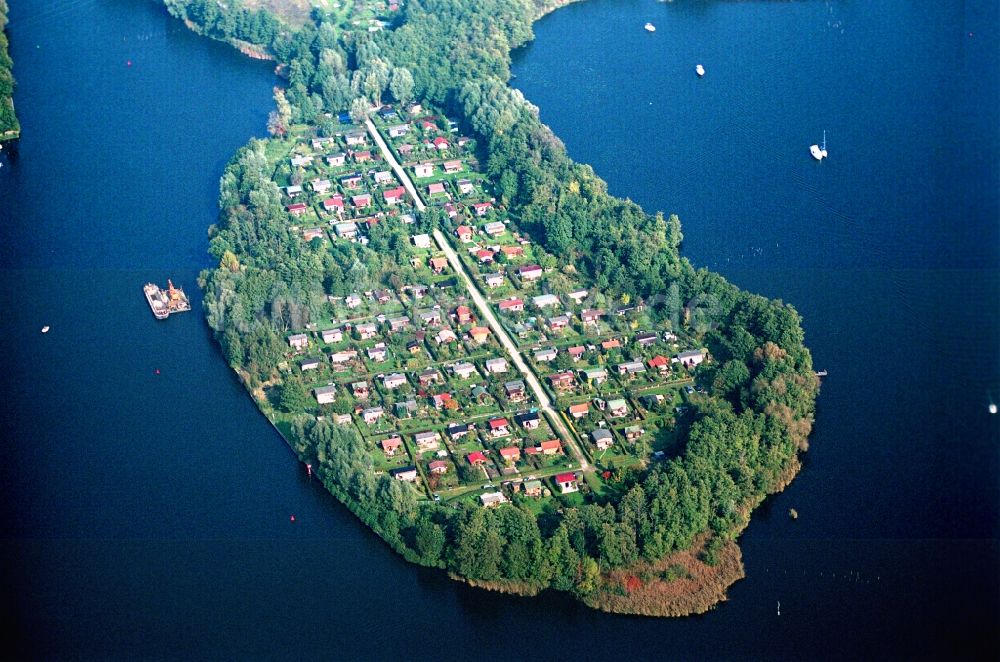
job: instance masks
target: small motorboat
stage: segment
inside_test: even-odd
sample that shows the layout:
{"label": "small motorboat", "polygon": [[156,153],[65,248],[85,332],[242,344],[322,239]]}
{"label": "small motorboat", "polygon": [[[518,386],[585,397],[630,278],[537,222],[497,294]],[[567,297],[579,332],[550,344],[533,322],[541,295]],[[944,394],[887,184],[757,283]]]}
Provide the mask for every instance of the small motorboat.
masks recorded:
{"label": "small motorboat", "polygon": [[821,161],[828,156],[826,145],[826,135],[824,131],[822,146],[814,144],[809,147],[810,153],[815,160]]}
{"label": "small motorboat", "polygon": [[705,74],[705,70],[702,64],[697,64],[695,68],[696,73],[699,77],[703,77]]}
{"label": "small motorboat", "polygon": [[644,26],[644,29],[648,32],[655,32],[656,28],[655,27],[651,22],[647,22]]}
{"label": "small motorboat", "polygon": [[41,329],[41,333],[47,333],[50,329],[50,327],[48,326],[43,326]]}

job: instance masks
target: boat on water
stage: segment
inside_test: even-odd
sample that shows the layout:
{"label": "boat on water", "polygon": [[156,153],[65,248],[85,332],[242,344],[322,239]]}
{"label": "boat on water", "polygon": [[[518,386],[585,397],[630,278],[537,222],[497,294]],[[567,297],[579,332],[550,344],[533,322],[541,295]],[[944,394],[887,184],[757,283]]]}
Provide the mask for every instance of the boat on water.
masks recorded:
{"label": "boat on water", "polygon": [[809,147],[811,156],[818,161],[821,161],[828,156],[826,145],[826,133],[824,129],[822,146],[814,144]]}
{"label": "boat on water", "polygon": [[703,77],[705,74],[705,70],[702,64],[697,64],[695,68],[696,73],[699,77]]}
{"label": "boat on water", "polygon": [[165,319],[172,313],[185,312],[191,310],[189,299],[182,289],[174,286],[168,278],[168,287],[165,291],[156,285],[148,282],[144,287],[144,293],[148,303],[156,319]]}
{"label": "boat on water", "polygon": [[48,333],[48,332],[50,329],[50,327],[46,325],[41,328],[41,333]]}
{"label": "boat on water", "polygon": [[649,32],[655,32],[656,28],[655,27],[651,22],[647,22],[644,26],[644,29]]}

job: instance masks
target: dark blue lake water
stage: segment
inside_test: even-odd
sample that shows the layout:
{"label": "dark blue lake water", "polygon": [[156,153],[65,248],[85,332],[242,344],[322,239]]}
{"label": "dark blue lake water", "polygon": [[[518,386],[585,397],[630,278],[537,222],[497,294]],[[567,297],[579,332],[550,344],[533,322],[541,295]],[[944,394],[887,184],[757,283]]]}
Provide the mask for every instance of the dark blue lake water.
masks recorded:
{"label": "dark blue lake water", "polygon": [[[205,228],[214,220],[218,178],[232,151],[263,130],[274,82],[270,67],[190,33],[153,3],[121,0],[13,1],[10,32],[23,134],[17,160],[0,167],[0,349],[7,358],[0,390],[0,487],[4,596],[0,616],[16,627],[5,649],[24,657],[502,658],[507,657],[925,657],[929,652],[998,647],[998,422],[986,405],[1000,398],[998,12],[995,3],[825,2],[673,2],[591,0],[553,13],[536,26],[536,42],[515,56],[516,81],[578,160],[591,163],[615,193],[682,216],[687,256],[746,287],[793,303],[801,311],[817,367],[828,369],[806,467],[792,486],[758,512],[742,540],[748,577],[731,589],[729,602],[702,618],[655,620],[599,615],[557,595],[527,600],[479,592],[403,563],[305,474],[224,364],[198,312],[156,323],[141,296],[142,283],[173,278],[197,298],[196,272],[207,265]],[[816,164],[806,150],[826,129],[830,158]]]}

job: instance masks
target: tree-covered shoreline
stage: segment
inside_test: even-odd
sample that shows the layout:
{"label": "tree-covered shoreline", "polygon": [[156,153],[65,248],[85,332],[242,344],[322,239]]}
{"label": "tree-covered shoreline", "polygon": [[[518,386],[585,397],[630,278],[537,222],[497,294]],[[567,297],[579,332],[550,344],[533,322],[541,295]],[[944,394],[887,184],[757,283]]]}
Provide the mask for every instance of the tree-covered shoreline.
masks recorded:
{"label": "tree-covered shoreline", "polygon": [[8,38],[6,32],[6,28],[8,21],[8,6],[6,0],[0,0],[0,141],[18,138],[20,131],[20,127],[13,105],[13,92],[15,85],[12,71],[13,63],[8,53]]}
{"label": "tree-covered shoreline", "polygon": [[[496,508],[451,508],[418,499],[415,491],[386,475],[376,477],[360,437],[354,429],[304,415],[279,428],[303,461],[312,465],[329,490],[409,561],[439,568],[479,585],[531,592],[547,588],[571,592],[593,606],[626,612],[671,615],[705,610],[743,572],[734,542],[761,501],[787,484],[798,470],[798,452],[806,451],[818,386],[797,313],[790,306],[739,290],[717,274],[695,268],[679,254],[682,237],[678,218],[647,214],[634,203],[612,197],[591,167],[573,162],[532,105],[507,86],[511,50],[532,40],[531,21],[564,2],[419,0],[406,4],[387,30],[352,33],[318,9],[304,28],[293,30],[261,12],[249,12],[233,1],[226,9],[205,0],[165,0],[171,12],[216,38],[251,42],[267,48],[286,69],[288,82],[274,126],[313,124],[323,133],[326,113],[366,115],[381,96],[423,99],[455,116],[479,147],[479,159],[503,209],[575,278],[614,301],[646,300],[665,328],[692,327],[715,361],[702,372],[713,393],[695,406],[681,451],[667,461],[624,473],[613,492],[584,505],[536,515],[521,504]],[[375,247],[344,246],[329,251],[290,232],[265,142],[255,141],[236,154],[221,181],[219,222],[211,229],[211,251],[220,266],[203,274],[206,314],[228,360],[267,412],[265,390],[282,383],[283,334],[320,315],[328,296],[345,294],[361,279],[387,279],[399,270],[393,254],[402,230],[392,223],[377,224]],[[695,585],[698,572],[720,565],[728,569],[706,603],[691,604],[661,587]],[[430,212],[417,220],[424,231],[445,222]]]}

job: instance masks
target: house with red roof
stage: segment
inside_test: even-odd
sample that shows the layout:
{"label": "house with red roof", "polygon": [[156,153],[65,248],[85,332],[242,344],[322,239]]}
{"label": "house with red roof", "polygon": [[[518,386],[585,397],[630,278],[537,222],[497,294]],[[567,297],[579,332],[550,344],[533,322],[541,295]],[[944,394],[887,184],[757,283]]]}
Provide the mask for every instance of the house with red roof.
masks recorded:
{"label": "house with red roof", "polygon": [[487,464],[487,459],[483,452],[479,451],[474,452],[470,453],[465,457],[471,466],[481,466]]}
{"label": "house with red roof", "polygon": [[559,372],[548,376],[551,386],[555,389],[561,391],[567,390],[573,387],[574,379],[572,372]]}
{"label": "house with red roof", "polygon": [[601,345],[603,350],[608,350],[621,347],[621,342],[617,339],[611,339],[602,342]]}
{"label": "house with red roof", "polygon": [[461,171],[463,168],[461,160],[451,160],[443,162],[443,168],[446,173],[453,173]]}
{"label": "house with red roof", "polygon": [[499,454],[504,461],[511,464],[520,459],[521,452],[519,448],[515,446],[500,449]]}
{"label": "house with red roof", "polygon": [[472,205],[475,211],[476,215],[480,217],[485,216],[492,207],[492,203],[488,201],[484,202],[476,203]]}
{"label": "house with red roof", "polygon": [[435,273],[439,274],[443,272],[448,265],[448,261],[446,257],[432,257],[429,261],[429,266]]}
{"label": "house with red roof", "polygon": [[489,330],[485,327],[473,327],[469,332],[470,337],[478,344],[482,344],[486,342],[489,336]]}
{"label": "house with red roof", "polygon": [[581,404],[572,405],[568,408],[568,412],[571,417],[575,419],[579,419],[585,416],[589,413],[589,403],[579,403]]}
{"label": "house with red roof", "polygon": [[565,494],[578,491],[577,480],[576,475],[572,472],[567,472],[565,473],[557,474],[555,477],[555,481],[560,490],[560,494]]}
{"label": "house with red roof", "polygon": [[372,199],[370,194],[360,194],[352,197],[352,203],[356,209],[362,209],[371,206]]}
{"label": "house with red roof", "polygon": [[444,150],[448,149],[449,145],[447,139],[442,136],[438,136],[430,143],[438,150]]}
{"label": "house with red roof", "polygon": [[431,400],[433,405],[437,410],[441,410],[448,406],[448,402],[453,399],[452,395],[448,393],[443,393],[432,396]]}
{"label": "house with red roof", "polygon": [[308,206],[304,203],[294,203],[287,206],[286,208],[289,213],[295,216],[300,216],[308,211]]}
{"label": "house with red roof", "polygon": [[552,455],[559,454],[562,449],[561,442],[557,439],[543,441],[538,447],[542,454],[547,455]]}
{"label": "house with red roof", "polygon": [[436,182],[428,185],[428,195],[439,195],[447,193],[443,182]]}
{"label": "house with red roof", "polygon": [[494,261],[494,255],[493,251],[486,249],[481,249],[476,252],[476,256],[480,263],[490,263]]}
{"label": "house with red roof", "polygon": [[524,303],[522,299],[518,298],[511,298],[499,302],[499,308],[501,311],[516,312],[524,311]]}
{"label": "house with red roof", "polygon": [[567,353],[572,357],[573,361],[577,361],[581,358],[585,351],[585,346],[574,346],[567,349]]}
{"label": "house with red roof", "polygon": [[402,445],[402,441],[400,437],[396,436],[381,441],[380,444],[386,457],[393,457]]}
{"label": "house with red roof", "polygon": [[658,355],[647,362],[649,367],[657,369],[661,373],[668,372],[670,369],[670,360],[662,355]]}
{"label": "house with red roof", "polygon": [[438,474],[438,475],[447,473],[448,467],[447,462],[441,460],[437,460],[429,463],[428,468],[429,472],[433,474]]}
{"label": "house with red roof", "polygon": [[541,278],[543,271],[539,265],[523,265],[517,269],[517,273],[522,280],[531,281]]}
{"label": "house with red roof", "polygon": [[458,226],[455,231],[456,236],[462,241],[465,242],[471,241],[474,233],[473,228],[466,226]]}
{"label": "house with red roof", "polygon": [[345,206],[343,196],[339,195],[335,195],[330,198],[324,200],[322,204],[325,211],[330,212],[334,210],[338,213],[343,212]]}
{"label": "house with red roof", "polygon": [[405,198],[406,192],[404,186],[398,186],[398,187],[384,191],[385,202],[390,205],[399,203]]}
{"label": "house with red roof", "polygon": [[495,418],[488,421],[488,428],[492,437],[502,437],[510,434],[509,423],[506,418]]}
{"label": "house with red roof", "polygon": [[506,245],[501,247],[501,251],[503,252],[506,257],[510,258],[515,257],[519,257],[524,255],[524,248],[521,246],[512,246]]}
{"label": "house with red roof", "polygon": [[472,319],[472,312],[469,307],[464,305],[460,305],[455,309],[455,313],[458,323],[462,324],[470,322]]}

